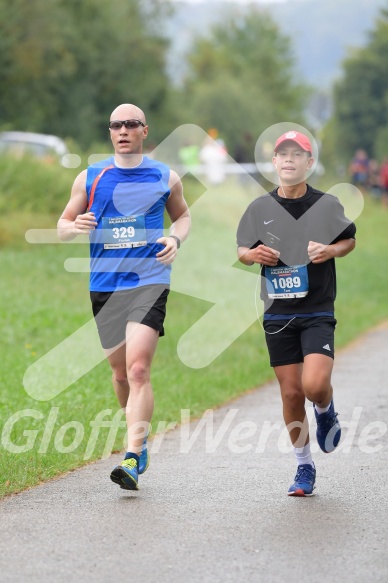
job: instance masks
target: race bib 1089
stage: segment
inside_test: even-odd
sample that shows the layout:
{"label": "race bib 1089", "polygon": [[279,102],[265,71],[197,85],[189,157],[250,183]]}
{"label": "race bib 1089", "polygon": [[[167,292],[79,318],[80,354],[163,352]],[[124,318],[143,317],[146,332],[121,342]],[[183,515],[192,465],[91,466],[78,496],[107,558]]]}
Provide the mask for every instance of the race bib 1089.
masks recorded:
{"label": "race bib 1089", "polygon": [[265,266],[265,274],[268,297],[272,299],[284,299],[305,297],[308,293],[309,288],[307,266],[305,265],[299,265],[295,266],[271,267]]}

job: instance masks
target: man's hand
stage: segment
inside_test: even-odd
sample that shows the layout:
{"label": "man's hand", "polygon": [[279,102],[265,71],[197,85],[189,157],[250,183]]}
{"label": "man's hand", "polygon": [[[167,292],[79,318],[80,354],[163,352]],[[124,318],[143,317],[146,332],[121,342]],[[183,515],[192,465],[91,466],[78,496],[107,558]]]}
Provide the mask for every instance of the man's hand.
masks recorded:
{"label": "man's hand", "polygon": [[88,212],[86,213],[77,215],[77,216],[74,222],[74,232],[77,234],[87,234],[95,229],[97,222],[95,218],[95,214],[92,212]]}
{"label": "man's hand", "polygon": [[243,263],[247,265],[251,265],[254,263],[259,263],[263,265],[270,266],[276,266],[280,255],[279,251],[264,245],[260,245],[253,249],[239,248],[239,260]]}
{"label": "man's hand", "polygon": [[165,247],[163,250],[156,254],[157,261],[158,261],[165,265],[168,265],[172,263],[176,257],[178,248],[177,246],[177,242],[174,238],[170,237],[160,237],[156,242],[164,245]]}
{"label": "man's hand", "polygon": [[308,249],[308,254],[311,262],[315,264],[322,263],[330,259],[334,258],[343,257],[352,251],[355,247],[355,239],[351,238],[352,239],[343,239],[329,245],[322,244],[312,241],[309,242]]}
{"label": "man's hand", "polygon": [[334,257],[335,256],[334,252],[333,245],[327,245],[319,243],[312,241],[310,241],[308,245],[308,254],[310,261],[314,264],[322,263]]}

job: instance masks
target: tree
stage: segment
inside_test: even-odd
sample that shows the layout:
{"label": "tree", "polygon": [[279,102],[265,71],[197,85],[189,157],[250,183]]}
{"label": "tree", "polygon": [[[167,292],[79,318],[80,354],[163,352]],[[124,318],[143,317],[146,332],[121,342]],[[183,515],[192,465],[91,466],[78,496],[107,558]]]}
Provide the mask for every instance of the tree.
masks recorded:
{"label": "tree", "polygon": [[385,146],[385,152],[380,151],[384,144],[383,138],[388,134],[388,9],[384,9],[377,20],[375,28],[370,34],[367,46],[357,50],[344,62],[342,79],[336,84],[334,91],[334,121],[336,149],[349,158],[357,148],[364,148],[370,156],[381,158],[388,155],[388,146]]}
{"label": "tree", "polygon": [[256,9],[251,9],[244,17],[236,18],[214,28],[209,38],[198,39],[195,44],[189,57],[190,72],[186,80],[184,89],[185,113],[191,116],[191,120],[205,128],[216,127],[225,139],[232,154],[237,147],[243,146],[244,136],[253,133],[256,141],[262,131],[272,124],[287,121],[303,122],[303,110],[304,100],[308,93],[307,89],[295,80],[294,61],[290,40],[279,32],[278,27],[267,14]]}
{"label": "tree", "polygon": [[[107,137],[107,121],[113,108],[121,102],[134,102],[144,109],[152,119],[164,105],[168,83],[165,67],[165,56],[168,44],[160,33],[164,9],[161,0],[58,0],[28,0],[16,0],[11,3],[0,0],[0,82],[2,89],[0,97],[0,124],[7,128],[55,133],[63,137],[71,136],[85,145]],[[157,20],[159,29],[154,26]]]}
{"label": "tree", "polygon": [[1,88],[0,101],[0,120],[8,129],[39,131],[57,112],[52,93],[56,86],[67,81],[74,71],[75,62],[67,36],[70,25],[69,19],[59,0],[48,3],[43,0],[32,0],[28,2],[17,0],[11,3],[0,0],[0,84]]}

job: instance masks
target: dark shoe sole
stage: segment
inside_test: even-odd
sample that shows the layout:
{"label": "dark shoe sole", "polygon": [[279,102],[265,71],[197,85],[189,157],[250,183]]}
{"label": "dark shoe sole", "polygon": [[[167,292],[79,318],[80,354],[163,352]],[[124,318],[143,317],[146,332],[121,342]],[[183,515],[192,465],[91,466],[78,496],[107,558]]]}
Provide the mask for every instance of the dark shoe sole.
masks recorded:
{"label": "dark shoe sole", "polygon": [[118,466],[111,471],[110,478],[114,483],[119,484],[122,489],[131,490],[138,490],[138,485],[137,481],[128,474],[122,467]]}

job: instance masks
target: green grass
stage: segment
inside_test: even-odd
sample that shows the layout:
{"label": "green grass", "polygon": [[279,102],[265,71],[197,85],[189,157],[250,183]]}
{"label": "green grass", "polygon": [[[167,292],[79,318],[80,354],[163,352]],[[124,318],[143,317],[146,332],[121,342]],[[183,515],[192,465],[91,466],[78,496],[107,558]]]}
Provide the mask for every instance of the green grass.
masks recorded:
{"label": "green grass", "polygon": [[[54,227],[58,216],[26,211],[19,222],[15,211],[1,218],[3,226],[8,225],[12,236],[4,241],[0,254],[1,329],[0,408],[2,439],[0,446],[0,496],[19,491],[97,458],[103,454],[109,430],[102,427],[91,456],[84,459],[92,429],[90,424],[102,410],[111,410],[110,419],[118,409],[111,385],[110,369],[106,362],[101,363],[58,396],[49,401],[37,401],[27,394],[23,385],[23,377],[27,368],[53,347],[91,319],[87,274],[68,273],[63,266],[67,257],[87,257],[87,245],[31,245],[24,242],[23,233],[27,228]],[[153,366],[152,379],[155,395],[154,431],[160,421],[180,421],[181,409],[189,409],[193,417],[199,417],[206,409],[216,407],[261,384],[273,377],[260,324],[255,322],[217,358],[207,367],[195,369],[184,365],[176,353],[180,337],[212,306],[211,302],[173,291],[169,298],[165,337],[159,343]],[[337,347],[342,346],[367,329],[388,317],[386,294],[388,284],[386,232],[387,213],[375,202],[367,200],[365,208],[357,222],[358,230],[356,252],[337,262],[338,279],[337,320]],[[220,263],[214,243],[215,232],[221,233],[217,240],[234,263],[234,229],[242,212],[255,193],[242,193],[233,180],[229,185],[216,189],[205,205],[199,205],[195,211],[192,241],[196,241],[195,229],[201,220],[201,235],[206,243],[208,268],[216,273]],[[31,443],[31,449],[19,453],[10,451],[5,429],[11,417],[23,410],[26,415],[16,421],[9,436],[11,443],[18,447]],[[192,181],[186,181],[186,194],[189,200],[196,200],[203,188]],[[121,428],[113,445],[114,450],[121,450],[125,431]],[[71,445],[77,435],[79,439],[79,446],[67,454],[57,450]],[[194,260],[190,266],[194,274],[203,267]],[[66,364],[72,366],[71,357]]]}

